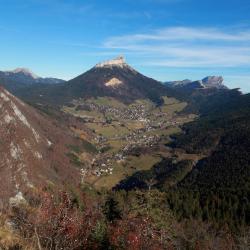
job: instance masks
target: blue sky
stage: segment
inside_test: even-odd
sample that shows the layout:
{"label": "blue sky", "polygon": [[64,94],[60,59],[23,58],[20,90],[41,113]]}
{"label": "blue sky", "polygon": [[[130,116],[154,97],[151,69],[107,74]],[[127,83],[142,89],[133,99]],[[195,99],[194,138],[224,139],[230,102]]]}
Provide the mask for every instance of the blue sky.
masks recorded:
{"label": "blue sky", "polygon": [[250,0],[219,0],[215,1],[179,0],[89,0],[0,0],[1,11],[0,20],[0,70],[7,70],[18,67],[27,67],[39,75],[70,79],[82,73],[100,61],[115,57],[120,54],[125,55],[128,63],[146,75],[162,81],[177,80],[188,78],[193,80],[200,79],[208,75],[222,75],[229,87],[241,87],[244,92],[250,92]]}

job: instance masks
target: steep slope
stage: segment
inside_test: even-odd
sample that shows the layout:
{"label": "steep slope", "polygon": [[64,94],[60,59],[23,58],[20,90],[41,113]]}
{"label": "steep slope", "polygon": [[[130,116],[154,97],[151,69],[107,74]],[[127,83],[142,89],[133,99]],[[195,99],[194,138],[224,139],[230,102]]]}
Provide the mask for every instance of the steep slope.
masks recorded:
{"label": "steep slope", "polygon": [[[192,215],[200,216],[204,219],[214,220],[223,223],[228,223],[230,226],[237,227],[250,224],[250,161],[249,151],[250,147],[249,132],[250,134],[250,95],[242,95],[234,90],[231,94],[226,95],[218,94],[208,100],[200,105],[200,109],[203,115],[201,119],[185,127],[186,133],[176,138],[175,143],[175,147],[180,147],[191,153],[204,153],[208,155],[198,162],[192,171],[181,181],[173,192],[171,199],[172,205],[175,211],[179,211],[177,215],[181,216],[192,217]],[[189,205],[184,208],[177,201],[181,196],[184,202],[189,201],[189,204],[196,204],[195,206]]]}
{"label": "steep slope", "polygon": [[123,57],[121,57],[98,64],[87,72],[75,78],[60,86],[41,86],[38,88],[32,88],[20,94],[21,97],[27,100],[43,103],[48,102],[55,104],[60,104],[72,101],[73,99],[93,97],[113,97],[125,103],[131,102],[137,99],[149,99],[160,105],[162,101],[161,96],[167,95],[172,96],[175,94],[175,90],[172,89],[165,86],[161,83],[153,79],[146,77],[135,70],[126,63]]}
{"label": "steep slope", "polygon": [[[22,194],[28,189],[45,185],[49,183],[61,184],[65,181],[77,183],[79,178],[79,170],[72,165],[66,155],[67,151],[67,145],[76,143],[69,133],[59,126],[56,122],[41,114],[12,95],[8,91],[1,87],[0,92],[0,155],[0,198],[5,199],[11,197],[22,198]],[[12,198],[13,203],[16,200]]]}
{"label": "steep slope", "polygon": [[233,227],[238,227],[246,224],[250,224],[250,157],[249,153],[250,147],[249,135],[250,131],[250,95],[243,95],[237,90],[229,90],[210,93],[210,95],[199,96],[196,109],[200,112],[200,118],[195,121],[183,126],[184,132],[175,136],[172,143],[167,145],[173,150],[199,156],[200,160],[196,160],[192,161],[186,160],[177,161],[171,158],[165,159],[159,164],[155,165],[151,170],[138,172],[131,177],[121,182],[117,188],[132,189],[136,187],[143,188],[148,188],[148,183],[152,183],[158,188],[168,193],[170,206],[180,218],[189,218],[193,217],[229,225]]}

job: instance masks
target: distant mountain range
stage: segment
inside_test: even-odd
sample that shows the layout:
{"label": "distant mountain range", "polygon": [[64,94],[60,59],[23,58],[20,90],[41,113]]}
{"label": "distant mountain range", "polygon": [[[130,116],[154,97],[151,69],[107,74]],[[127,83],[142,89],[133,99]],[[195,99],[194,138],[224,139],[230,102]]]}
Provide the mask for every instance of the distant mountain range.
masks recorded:
{"label": "distant mountain range", "polygon": [[190,91],[207,89],[216,90],[227,89],[221,76],[208,76],[201,80],[193,81],[188,79],[180,81],[171,81],[162,83],[151,78],[145,76],[138,72],[129,65],[128,65],[123,57],[117,57],[117,58],[99,63],[88,71],[71,80],[67,81],[55,78],[43,78],[36,75],[29,70],[24,68],[19,68],[12,71],[0,71],[0,84],[14,94],[31,102],[36,101],[42,103],[49,103],[58,104],[67,103],[77,98],[100,97],[106,96],[115,98],[125,103],[132,102],[137,99],[149,99],[156,103],[161,104],[162,101],[161,96],[166,95],[179,98],[179,99],[189,95]]}
{"label": "distant mountain range", "polygon": [[188,90],[203,89],[213,88],[218,89],[227,89],[227,88],[224,84],[224,80],[222,76],[208,76],[201,80],[193,81],[187,79],[180,81],[175,81],[165,82],[165,85],[173,88],[186,89]]}
{"label": "distant mountain range", "polygon": [[0,71],[0,84],[5,87],[9,90],[14,92],[18,89],[23,88],[30,86],[34,84],[59,84],[65,82],[65,81],[60,79],[54,78],[43,78],[38,76],[32,72],[28,69],[22,68],[18,68],[12,71]]}

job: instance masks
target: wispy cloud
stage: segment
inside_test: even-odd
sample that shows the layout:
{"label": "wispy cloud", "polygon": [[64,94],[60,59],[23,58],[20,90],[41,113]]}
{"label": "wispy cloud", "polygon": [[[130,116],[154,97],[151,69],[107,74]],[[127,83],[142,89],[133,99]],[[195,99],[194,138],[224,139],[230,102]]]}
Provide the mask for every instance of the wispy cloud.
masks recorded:
{"label": "wispy cloud", "polygon": [[122,36],[117,37],[113,37],[109,42],[114,42],[127,41],[136,42],[148,40],[149,41],[171,41],[184,39],[189,40],[205,40],[216,41],[220,40],[227,41],[250,41],[250,30],[234,32],[226,32],[219,29],[211,28],[199,28],[177,27],[170,27],[172,28],[167,28],[154,31],[150,34],[138,34]]}
{"label": "wispy cloud", "polygon": [[203,28],[181,27],[171,27],[149,32],[149,33],[125,35],[110,38],[105,41],[104,46],[107,49],[118,50],[122,50],[125,52],[133,51],[135,55],[139,53],[151,59],[145,64],[149,65],[175,67],[225,67],[250,66],[250,29],[229,31],[217,28]]}

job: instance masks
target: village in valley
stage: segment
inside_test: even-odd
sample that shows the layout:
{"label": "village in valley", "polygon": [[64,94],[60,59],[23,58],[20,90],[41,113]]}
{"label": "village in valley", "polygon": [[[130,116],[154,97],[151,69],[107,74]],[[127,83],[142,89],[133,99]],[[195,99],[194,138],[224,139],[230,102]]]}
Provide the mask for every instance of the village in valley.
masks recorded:
{"label": "village in valley", "polygon": [[[180,113],[186,107],[186,103],[178,101],[173,98],[163,97],[165,103],[158,107],[149,100],[138,100],[131,104],[127,105],[110,97],[100,97],[96,98],[75,100],[69,105],[63,107],[62,111],[81,119],[89,130],[93,136],[87,139],[87,143],[96,149],[88,155],[82,154],[80,150],[72,151],[75,159],[81,169],[82,181],[95,185],[95,187],[100,188],[114,185],[127,176],[139,170],[144,170],[149,169],[169,153],[165,144],[170,141],[170,135],[181,132],[181,125],[195,119],[194,115],[188,115]],[[81,134],[80,130],[77,135]]]}

